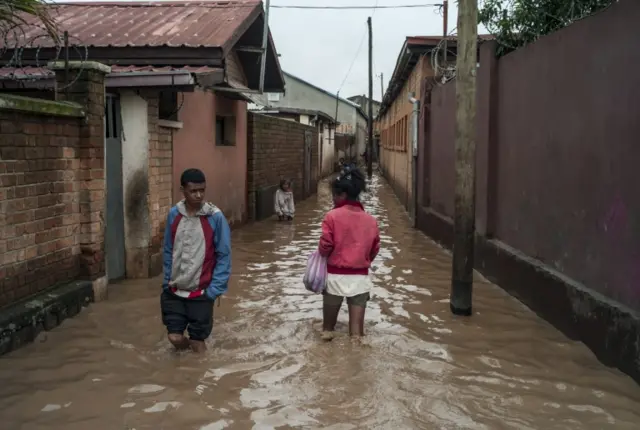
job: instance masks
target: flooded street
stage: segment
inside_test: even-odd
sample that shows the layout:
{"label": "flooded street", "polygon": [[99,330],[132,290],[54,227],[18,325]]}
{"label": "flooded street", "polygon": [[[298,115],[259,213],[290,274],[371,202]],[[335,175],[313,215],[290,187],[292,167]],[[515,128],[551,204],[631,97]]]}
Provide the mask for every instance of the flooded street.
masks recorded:
{"label": "flooded street", "polygon": [[[298,216],[292,225],[266,221],[233,232],[233,272],[229,293],[215,309],[214,331],[206,355],[175,354],[169,346],[159,315],[160,279],[125,282],[111,288],[109,301],[94,304],[52,331],[40,335],[34,344],[0,358],[0,414],[3,430],[81,430],[166,429],[195,430],[291,428],[322,429],[637,429],[640,422],[640,388],[629,378],[600,364],[584,345],[570,341],[499,288],[477,277],[473,318],[456,318],[449,313],[450,256],[419,232],[411,229],[406,214],[386,184],[376,180],[364,200],[365,208],[380,219],[382,251],[374,262],[375,284],[374,297],[367,308],[365,345],[354,345],[345,334],[326,344],[319,340],[322,297],[306,292],[301,282],[307,256],[318,244],[321,217],[330,206],[328,187],[322,183],[318,197],[298,204]],[[337,329],[346,334],[346,306]]]}

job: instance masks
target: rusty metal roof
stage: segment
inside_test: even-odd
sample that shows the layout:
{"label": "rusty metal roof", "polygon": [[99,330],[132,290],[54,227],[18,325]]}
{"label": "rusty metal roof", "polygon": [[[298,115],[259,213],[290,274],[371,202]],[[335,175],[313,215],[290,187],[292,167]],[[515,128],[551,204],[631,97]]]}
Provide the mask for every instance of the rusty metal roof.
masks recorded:
{"label": "rusty metal roof", "polygon": [[[110,75],[131,73],[150,72],[186,72],[194,74],[209,73],[216,71],[220,71],[223,69],[204,66],[196,67],[188,66],[176,67],[164,66],[166,67],[143,66],[132,66],[112,65]],[[41,79],[50,78],[54,76],[54,72],[50,69],[42,67],[23,67],[19,68],[11,67],[0,67],[0,79],[13,79],[18,80]]]}
{"label": "rusty metal roof", "polygon": [[[67,3],[50,4],[51,13],[61,30],[69,32],[70,44],[92,47],[214,47],[228,48],[229,44],[235,42],[262,11],[261,0],[212,0],[208,1],[164,1],[115,3],[97,2]],[[24,34],[16,35],[5,42],[7,47],[22,46],[54,47],[54,42],[48,37],[43,37],[45,31],[34,25],[24,27]],[[34,17],[24,17],[29,24],[35,24]]]}

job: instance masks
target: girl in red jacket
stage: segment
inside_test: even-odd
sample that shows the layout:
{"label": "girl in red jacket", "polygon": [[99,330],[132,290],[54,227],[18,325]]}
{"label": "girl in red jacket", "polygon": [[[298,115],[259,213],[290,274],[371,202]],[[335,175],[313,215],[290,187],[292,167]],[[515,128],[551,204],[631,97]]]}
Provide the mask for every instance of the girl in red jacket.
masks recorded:
{"label": "girl in red jacket", "polygon": [[358,168],[348,170],[339,176],[332,184],[334,208],[327,213],[322,223],[322,234],[319,245],[319,253],[327,259],[327,269],[328,275],[326,288],[323,294],[323,340],[332,340],[340,308],[345,297],[347,301],[349,314],[349,332],[351,336],[363,336],[365,308],[368,301],[373,284],[369,276],[369,269],[380,248],[380,241],[378,225],[374,217],[366,213],[358,198],[360,194],[365,188],[365,178]]}

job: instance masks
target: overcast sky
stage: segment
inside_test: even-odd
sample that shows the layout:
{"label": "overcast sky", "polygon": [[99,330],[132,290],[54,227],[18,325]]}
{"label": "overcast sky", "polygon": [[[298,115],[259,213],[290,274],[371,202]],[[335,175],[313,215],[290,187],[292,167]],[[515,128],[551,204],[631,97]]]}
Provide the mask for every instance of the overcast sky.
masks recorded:
{"label": "overcast sky", "polygon": [[[368,66],[366,28],[367,17],[372,15],[373,29],[373,54],[374,74],[379,75],[374,82],[374,99],[380,100],[380,73],[384,74],[384,85],[385,89],[394,69],[399,52],[407,36],[441,35],[443,30],[443,19],[438,7],[424,7],[426,8],[361,10],[305,10],[272,8],[270,12],[270,28],[278,51],[281,55],[280,60],[283,70],[297,76],[333,93],[337,92],[346,76],[340,95],[344,97],[368,93]],[[309,5],[338,6],[398,5],[443,3],[439,0],[271,0],[271,5]],[[454,30],[457,19],[456,0],[451,0],[449,8],[449,31]],[[353,66],[347,77],[347,72],[355,57]]]}

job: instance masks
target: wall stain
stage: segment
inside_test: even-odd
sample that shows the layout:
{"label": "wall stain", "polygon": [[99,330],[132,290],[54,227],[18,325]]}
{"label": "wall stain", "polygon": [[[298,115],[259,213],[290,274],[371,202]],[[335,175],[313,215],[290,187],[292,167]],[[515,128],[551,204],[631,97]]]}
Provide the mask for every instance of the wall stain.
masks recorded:
{"label": "wall stain", "polygon": [[145,227],[148,220],[148,204],[149,184],[147,172],[142,169],[138,169],[133,174],[126,187],[125,212],[125,217],[129,225],[129,236],[133,235],[137,236]]}

